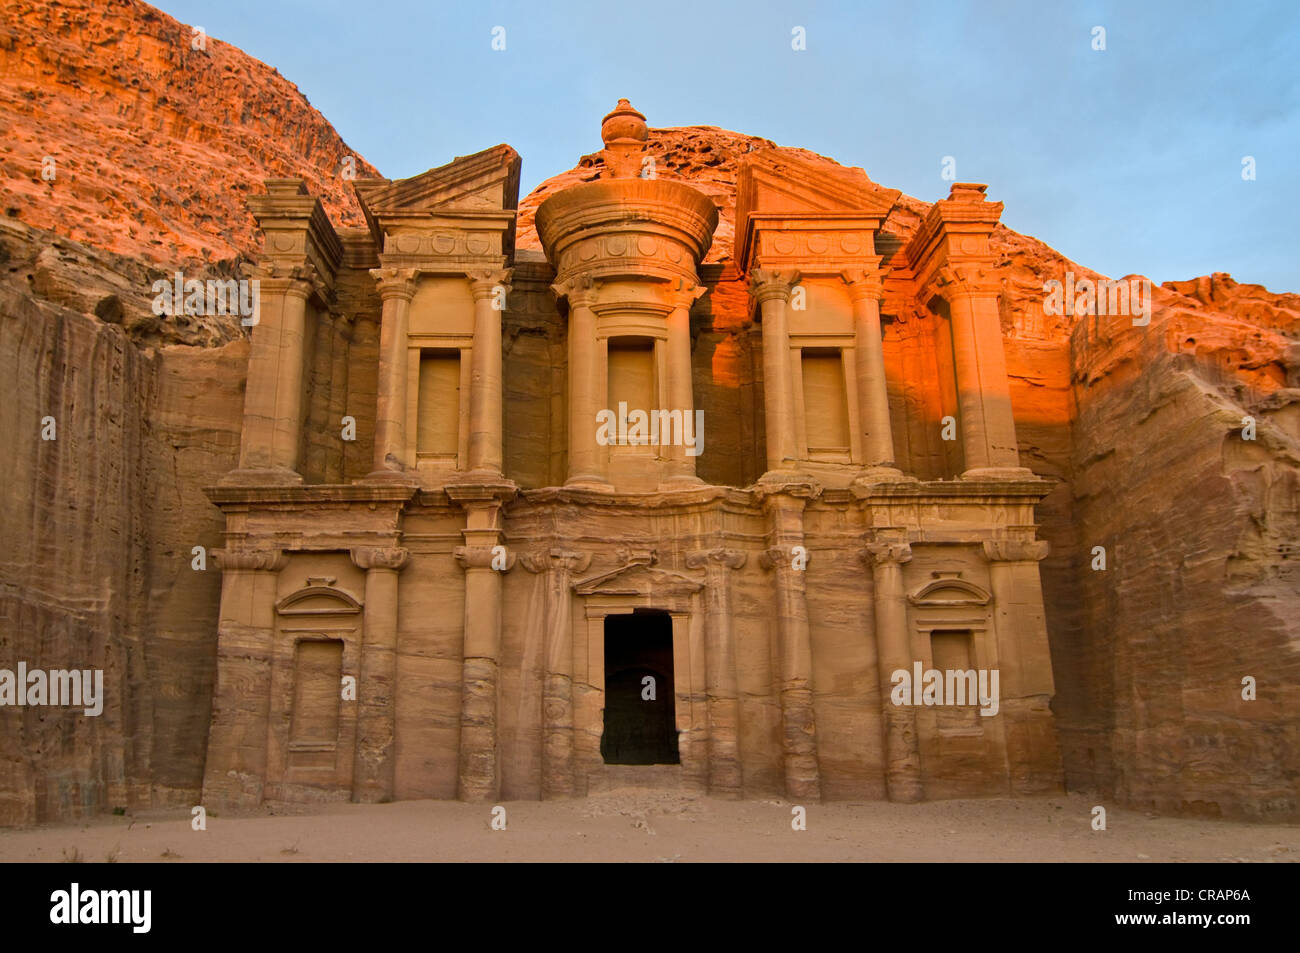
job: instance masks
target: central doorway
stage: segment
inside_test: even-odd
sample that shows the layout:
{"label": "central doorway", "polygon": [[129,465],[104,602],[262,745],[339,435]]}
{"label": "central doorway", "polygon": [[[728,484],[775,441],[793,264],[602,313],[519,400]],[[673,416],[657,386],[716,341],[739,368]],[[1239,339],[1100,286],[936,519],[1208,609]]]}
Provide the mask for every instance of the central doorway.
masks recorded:
{"label": "central doorway", "polygon": [[661,610],[638,610],[630,614],[608,615],[604,621],[605,696],[604,727],[601,739],[601,753],[605,764],[640,765],[680,763],[675,716],[675,695],[672,620],[670,614]]}

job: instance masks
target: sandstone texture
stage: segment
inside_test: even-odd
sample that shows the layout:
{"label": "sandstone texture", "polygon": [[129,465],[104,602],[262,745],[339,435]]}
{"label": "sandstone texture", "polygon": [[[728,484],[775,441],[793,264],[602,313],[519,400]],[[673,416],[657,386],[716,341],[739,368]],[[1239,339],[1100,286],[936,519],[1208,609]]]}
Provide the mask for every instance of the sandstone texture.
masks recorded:
{"label": "sandstone texture", "polygon": [[[291,174],[303,176],[341,224],[361,224],[343,174],[345,158],[353,157],[355,176],[374,175],[373,167],[350,149],[296,87],[274,69],[211,36],[196,50],[192,28],[137,0],[21,0],[7,4],[0,30],[0,120],[0,210],[31,225],[106,249],[154,262],[219,261],[254,252],[257,240],[245,203],[266,177]],[[46,156],[55,160],[55,178],[48,180],[42,175]]]}
{"label": "sandstone texture", "polygon": [[[214,703],[219,634],[247,625],[263,599],[253,583],[222,618],[222,572],[192,570],[192,546],[221,549],[226,518],[203,492],[240,467],[251,341],[234,317],[152,314],[150,285],[184,266],[188,277],[245,277],[268,265],[247,200],[267,194],[262,181],[294,176],[322,205],[340,240],[337,298],[308,306],[302,439],[293,462],[309,486],[362,482],[400,441],[380,339],[408,279],[392,274],[379,294],[368,270],[379,267],[357,193],[339,171],[351,152],[290,82],[218,39],[194,51],[189,28],[134,0],[115,4],[21,2],[1,26],[0,341],[3,434],[14,461],[0,507],[0,666],[102,667],[109,700],[97,720],[62,709],[0,710],[0,824],[38,823],[108,810],[193,805],[212,787],[235,800],[257,765],[205,782],[210,725],[243,717]],[[698,272],[709,292],[689,305],[691,388],[712,424],[695,474],[710,488],[685,509],[567,498],[554,490],[572,476],[566,412],[570,351],[538,225],[538,207],[570,188],[602,180],[606,154],[594,152],[518,201],[509,305],[501,323],[504,429],[499,469],[524,492],[511,505],[512,531],[527,539],[610,539],[595,556],[539,544],[501,579],[486,562],[500,531],[478,491],[425,483],[408,545],[294,556],[273,582],[275,601],[297,598],[306,583],[400,608],[400,640],[370,666],[349,654],[302,663],[355,671],[382,695],[401,686],[395,726],[363,706],[337,728],[361,754],[329,779],[376,797],[547,797],[586,793],[553,766],[591,755],[598,740],[563,725],[590,725],[595,697],[555,661],[548,630],[577,624],[563,592],[587,580],[594,596],[623,584],[666,592],[686,606],[695,586],[731,578],[729,599],[700,606],[738,632],[737,686],[716,686],[687,658],[691,725],[749,726],[711,750],[701,789],[752,795],[795,791],[826,798],[889,797],[887,743],[869,722],[880,717],[874,620],[858,606],[885,578],[861,562],[861,526],[842,516],[848,490],[793,505],[817,552],[805,594],[813,686],[771,691],[785,661],[759,634],[774,627],[773,590],[789,586],[757,551],[798,544],[784,502],[739,496],[768,470],[763,355],[736,237],[739,170],[753,162],[842,188],[854,182],[885,205],[875,251],[898,264],[932,209],[821,156],[713,127],[648,130],[656,179],[688,185],[711,200],[718,217]],[[1045,314],[1043,282],[1099,275],[998,224],[987,238],[1019,464],[1044,483],[1032,518],[1051,551],[1038,563],[1055,695],[1051,707],[1068,789],[1159,812],[1279,820],[1300,815],[1300,555],[1300,299],[1215,275],[1156,287],[1152,322]],[[945,399],[934,390],[935,318],[904,308],[887,283],[880,307],[890,415],[903,469],[927,481],[951,480],[961,469],[932,431]],[[300,797],[322,776],[288,718],[292,688],[252,673],[235,684],[277,698],[274,731],[306,783],[261,777],[258,795]],[[291,509],[367,517],[392,490],[373,487],[350,498],[295,496]],[[498,644],[474,654],[467,605],[504,603]],[[999,792],[964,785],[961,740],[944,755],[950,768],[926,779],[932,797]],[[358,194],[397,212],[407,196],[357,157]],[[482,260],[484,295],[507,256],[509,229]],[[810,775],[801,717],[815,723],[824,758]],[[964,576],[992,586],[982,554],[958,558]],[[768,541],[743,558],[721,543],[737,532]],[[927,581],[923,557],[901,568],[909,593]],[[394,737],[423,756],[384,767]],[[465,335],[477,330],[473,287],[462,289]],[[695,771],[703,743],[687,731],[682,764]],[[269,567],[231,562],[230,579],[260,577]],[[337,421],[353,414],[359,439],[340,444]],[[237,511],[255,491],[230,489],[221,505]],[[40,420],[55,417],[58,440],[42,441]],[[1258,681],[1258,700],[1242,700],[1243,677]],[[45,155],[58,164],[53,182],[40,176]],[[1095,546],[1105,547],[1106,569],[1093,570]],[[1256,439],[1242,440],[1244,417],[1254,418]],[[267,671],[297,665],[282,652]],[[287,208],[299,187],[279,186]],[[662,475],[687,475],[679,458]]]}

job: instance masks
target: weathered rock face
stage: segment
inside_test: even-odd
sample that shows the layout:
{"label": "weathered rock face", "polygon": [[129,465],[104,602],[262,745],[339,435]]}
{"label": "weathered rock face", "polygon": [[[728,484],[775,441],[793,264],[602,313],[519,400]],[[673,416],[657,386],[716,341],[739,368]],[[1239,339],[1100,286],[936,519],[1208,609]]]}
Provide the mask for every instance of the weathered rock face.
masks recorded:
{"label": "weathered rock face", "polygon": [[[1218,275],[1156,288],[1156,313],[1144,329],[1118,319],[1081,320],[1072,336],[1072,388],[1077,406],[1072,459],[1082,637],[1061,646],[1057,664],[1082,675],[1063,740],[1074,783],[1153,810],[1271,818],[1294,817],[1300,807],[1295,781],[1300,765],[1296,718],[1300,708],[1300,568],[1296,567],[1300,519],[1300,295],[1277,295]],[[1093,546],[1105,548],[1106,570],[1093,570]],[[1257,699],[1243,699],[1243,678],[1257,682]]]}
{"label": "weathered rock face", "polygon": [[[138,0],[22,0],[6,5],[5,23],[0,26],[0,113],[7,128],[0,177],[0,210],[31,224],[109,250],[157,262],[224,260],[255,249],[254,224],[244,203],[266,177],[286,175],[304,176],[338,223],[361,224],[344,172],[347,157],[356,176],[375,175],[373,168],[351,150],[290,81],[236,48],[208,36],[198,50],[192,29]],[[45,178],[46,156],[54,159],[54,179]]]}
{"label": "weathered rock face", "polygon": [[[237,456],[247,342],[208,328],[169,328],[160,347],[143,349],[133,331],[157,322],[140,290],[141,264],[9,221],[0,220],[0,356],[4,385],[0,424],[11,463],[0,504],[0,656],[5,667],[102,669],[105,677],[104,711],[88,718],[77,708],[5,708],[0,711],[0,824],[31,823],[108,810],[191,803],[201,777],[213,675],[212,627],[221,590],[218,572],[192,570],[192,548],[219,546],[221,523],[198,489],[232,466]],[[174,344],[196,334],[204,347]],[[42,439],[45,419],[53,421],[52,440]]]}
{"label": "weathered rock face", "polygon": [[[20,657],[34,666],[103,668],[109,704],[97,720],[59,709],[0,711],[0,824],[53,820],[111,808],[196,803],[203,775],[215,664],[220,577],[191,569],[192,546],[220,546],[221,515],[200,492],[237,464],[248,345],[237,319],[152,315],[150,285],[185,260],[206,260],[211,277],[244,275],[257,242],[245,199],[269,176],[301,176],[338,225],[363,224],[341,169],[350,151],[296,89],[273,70],[213,38],[194,51],[190,29],[137,1],[113,4],[21,2],[0,32],[0,112],[9,128],[0,175],[0,353],[4,368],[0,431],[16,464],[0,506],[0,667]],[[1296,816],[1300,582],[1293,567],[1300,530],[1300,299],[1214,276],[1164,285],[1150,326],[1045,315],[1043,281],[1096,275],[1001,225],[993,232],[1007,368],[1022,464],[1058,485],[1036,511],[1052,553],[1040,563],[1057,693],[1054,705],[1069,786],[1159,810],[1275,818]],[[715,202],[720,218],[702,268],[713,290],[693,311],[695,394],[717,420],[700,474],[710,483],[743,487],[758,476],[757,349],[734,259],[736,175],[742,157],[765,149],[842,174],[833,160],[712,127],[650,130],[656,176],[688,182]],[[549,394],[559,411],[508,419],[506,465],[533,487],[563,482],[564,458],[549,453],[551,419],[563,417],[563,351],[533,218],[542,200],[601,171],[594,153],[520,202],[512,308],[504,324],[508,406],[537,406]],[[885,321],[892,403],[909,401],[908,368],[922,367],[935,342],[912,321]],[[408,724],[454,750],[460,681],[449,661],[419,659],[420,677],[446,695],[442,721]],[[329,447],[306,447],[309,474],[365,474],[371,445],[361,440],[342,464],[328,462]],[[914,234],[930,205],[901,196],[883,226],[900,247]],[[854,592],[859,578],[851,575],[807,595],[818,625],[843,614],[835,591]],[[350,352],[361,365],[378,347],[377,314],[359,314]],[[454,767],[435,778],[398,776],[398,792],[455,794]],[[374,420],[374,380],[347,383],[362,431]],[[533,779],[532,744],[519,744],[506,773]],[[818,713],[819,724],[848,740],[857,716]],[[767,606],[746,598],[734,608],[738,620],[765,626]],[[873,757],[874,737],[854,761],[830,770],[847,778]],[[753,711],[748,721],[778,730],[773,712]],[[1258,681],[1258,700],[1241,699],[1243,677]],[[41,440],[42,417],[56,419],[57,440]],[[1091,569],[1093,546],[1106,547],[1107,569]],[[1242,417],[1256,418],[1256,440],[1241,439]],[[753,777],[778,774],[749,753]],[[41,178],[44,156],[56,158],[55,180]],[[847,621],[836,636],[851,645],[857,634]],[[322,357],[310,386],[325,387]],[[506,648],[522,640],[507,624]],[[357,176],[376,174],[358,157]]]}

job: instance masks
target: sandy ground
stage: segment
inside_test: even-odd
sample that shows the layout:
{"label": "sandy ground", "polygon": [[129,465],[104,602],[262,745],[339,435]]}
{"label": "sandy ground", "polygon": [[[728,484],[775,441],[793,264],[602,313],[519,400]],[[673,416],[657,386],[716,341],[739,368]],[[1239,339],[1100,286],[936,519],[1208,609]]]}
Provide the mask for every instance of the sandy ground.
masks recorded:
{"label": "sandy ground", "polygon": [[208,816],[207,831],[192,831],[188,811],[99,818],[89,822],[0,831],[0,862],[61,861],[75,856],[87,862],[178,861],[619,861],[642,862],[739,861],[1136,861],[1293,862],[1300,859],[1300,826],[1165,818],[1108,808],[1107,831],[1091,830],[1092,799],[1081,795],[1049,798],[948,801],[909,805],[874,802],[807,804],[807,830],[792,831],[792,803],[774,800],[737,802],[646,790],[623,790],[565,802],[505,802],[507,829],[491,829],[491,806],[442,801],[412,801],[381,805],[330,804],[292,815]]}

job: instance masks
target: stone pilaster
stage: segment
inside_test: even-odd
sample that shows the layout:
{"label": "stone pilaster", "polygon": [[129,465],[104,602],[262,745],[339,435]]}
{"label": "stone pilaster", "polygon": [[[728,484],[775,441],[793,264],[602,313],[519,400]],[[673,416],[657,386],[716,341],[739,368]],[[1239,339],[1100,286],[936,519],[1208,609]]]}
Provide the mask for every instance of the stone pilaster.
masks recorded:
{"label": "stone pilaster", "polygon": [[362,650],[357,688],[357,731],[353,777],[353,800],[359,802],[385,802],[393,799],[395,778],[395,713],[397,681],[398,611],[398,574],[410,559],[408,550],[397,547],[359,547],[351,550],[352,561],[357,567],[366,571]]}
{"label": "stone pilaster", "polygon": [[342,418],[348,414],[349,373],[355,314],[338,314],[335,319],[330,339],[332,347],[330,354],[330,390],[325,425],[331,436],[331,445],[339,449],[329,454],[325,472],[325,482],[344,483],[347,471],[346,451],[347,443],[339,445],[335,438],[342,423]]}
{"label": "stone pilaster", "polygon": [[407,459],[408,332],[410,303],[416,290],[415,273],[412,269],[378,268],[370,272],[376,282],[382,301],[382,312],[379,350],[373,471],[367,479],[400,479],[402,472],[413,467],[413,462]]}
{"label": "stone pilaster", "polygon": [[203,787],[204,804],[249,808],[261,805],[267,774],[267,749],[271,696],[271,668],[274,635],[277,574],[289,561],[280,549],[216,549],[211,554],[223,574],[217,652],[217,671]]}
{"label": "stone pilaster", "polygon": [[[690,307],[707,289],[678,279],[670,295],[672,309],[666,319],[667,340],[666,345],[668,398],[667,409],[671,412],[682,411],[683,427],[693,427],[694,411],[691,353]],[[672,472],[666,481],[670,484],[701,484],[696,474],[696,457],[687,454],[683,445],[671,445],[665,454],[672,462]]]}
{"label": "stone pilaster", "polygon": [[502,470],[502,361],[501,328],[504,315],[503,303],[511,272],[507,269],[499,271],[480,271],[469,274],[471,290],[474,298],[474,339],[471,361],[470,423],[468,443],[468,469],[500,477]]}
{"label": "stone pilaster", "polygon": [[1030,472],[1020,466],[1017,440],[1010,398],[998,305],[999,288],[982,267],[975,265],[956,265],[939,269],[933,285],[949,305],[955,374],[960,415],[960,432],[965,460],[964,478],[1023,478]]}
{"label": "stone pilaster", "polygon": [[592,279],[580,277],[552,287],[557,295],[567,298],[569,306],[568,351],[568,477],[565,485],[610,490],[604,463],[605,457],[596,441],[596,416],[606,398],[599,392],[600,370],[598,363],[599,348],[596,338],[596,317],[592,307],[597,285]]}
{"label": "stone pilaster", "polygon": [[499,718],[499,677],[502,607],[502,575],[514,565],[515,556],[504,550],[504,535],[500,525],[503,500],[512,492],[514,487],[475,485],[445,488],[448,495],[466,509],[466,528],[461,531],[466,545],[456,548],[453,555],[465,572],[464,625],[461,733],[459,755],[458,798],[469,801],[494,800],[500,795],[498,728]]}
{"label": "stone pilaster", "polygon": [[753,269],[750,279],[750,292],[761,313],[764,378],[764,404],[768,472],[795,469],[797,457],[793,386],[791,369],[787,310],[792,290],[799,280],[798,272]]}
{"label": "stone pilaster", "polygon": [[1038,562],[1048,554],[1049,543],[1031,539],[986,540],[982,545],[989,564],[999,665],[1000,716],[1004,719],[1011,790],[1014,795],[1060,791],[1063,785],[1062,764],[1050,703],[1055,691],[1044,612]]}
{"label": "stone pilaster", "polygon": [[868,472],[882,468],[892,476],[901,475],[896,467],[880,317],[880,301],[883,290],[882,273],[874,265],[868,268],[843,272],[841,276],[849,288],[853,308],[855,341],[855,372],[858,403],[858,416],[864,467]]}
{"label": "stone pilaster", "polygon": [[299,467],[302,438],[303,410],[303,386],[307,303],[317,284],[315,269],[309,265],[289,267],[269,264],[259,270],[257,322],[252,328],[238,479],[245,480],[249,471],[257,472],[257,482],[302,483]]}
{"label": "stone pilaster", "polygon": [[575,772],[573,677],[573,637],[571,577],[575,573],[584,571],[590,564],[591,554],[553,548],[543,553],[525,554],[520,561],[531,572],[544,574],[545,591],[543,700],[542,797],[546,799],[573,797]]}
{"label": "stone pilaster", "polygon": [[816,747],[811,646],[806,598],[805,573],[796,563],[807,564],[807,552],[796,553],[795,546],[803,547],[803,512],[808,492],[796,489],[766,496],[762,502],[769,521],[771,546],[760,557],[760,566],[773,572],[779,660],[779,691],[782,713],[786,794],[790,798],[820,799],[820,776]]}
{"label": "stone pilaster", "polygon": [[893,687],[892,672],[899,670],[911,672],[914,659],[908,630],[907,605],[902,568],[912,557],[910,546],[906,542],[882,541],[866,544],[866,555],[872,567],[874,588],[874,611],[884,740],[885,778],[890,801],[913,802],[921,800],[924,795],[915,709],[909,705],[897,706],[890,701]]}
{"label": "stone pilaster", "polygon": [[714,796],[739,797],[743,795],[743,779],[740,746],[740,728],[741,720],[736,652],[730,593],[730,570],[740,570],[746,563],[747,553],[720,547],[687,554],[686,563],[689,568],[704,568],[706,573],[705,657],[707,705],[709,727],[708,792]]}

